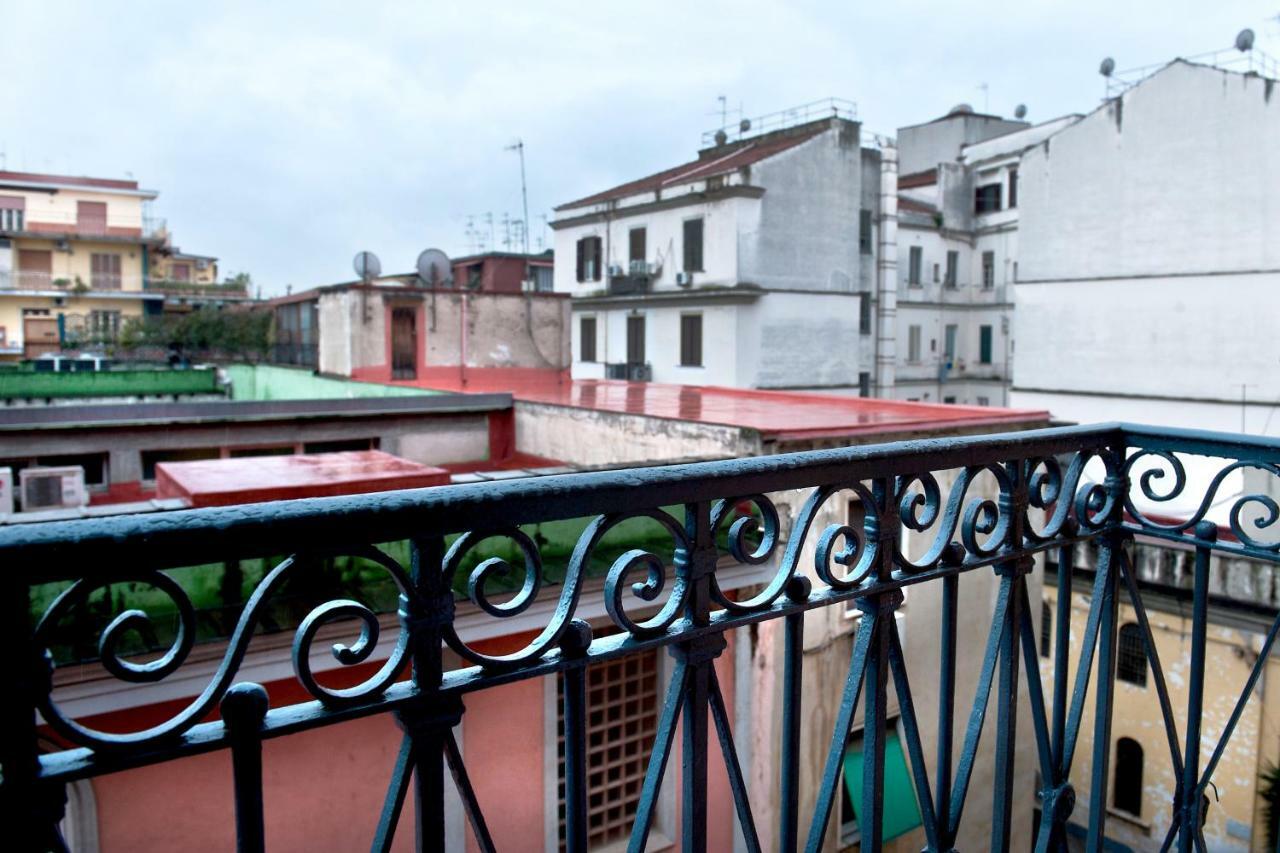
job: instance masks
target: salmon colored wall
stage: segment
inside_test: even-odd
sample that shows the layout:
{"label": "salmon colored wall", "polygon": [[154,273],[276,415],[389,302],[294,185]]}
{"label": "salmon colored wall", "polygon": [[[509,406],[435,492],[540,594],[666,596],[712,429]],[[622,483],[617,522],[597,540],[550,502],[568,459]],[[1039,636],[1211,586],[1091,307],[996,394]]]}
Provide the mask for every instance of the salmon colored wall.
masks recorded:
{"label": "salmon colored wall", "polygon": [[[480,804],[497,850],[540,850],[544,845],[544,684],[542,678],[534,678],[471,694],[464,699],[466,707],[463,726],[463,754]],[[480,850],[468,826],[466,850],[476,853]]]}

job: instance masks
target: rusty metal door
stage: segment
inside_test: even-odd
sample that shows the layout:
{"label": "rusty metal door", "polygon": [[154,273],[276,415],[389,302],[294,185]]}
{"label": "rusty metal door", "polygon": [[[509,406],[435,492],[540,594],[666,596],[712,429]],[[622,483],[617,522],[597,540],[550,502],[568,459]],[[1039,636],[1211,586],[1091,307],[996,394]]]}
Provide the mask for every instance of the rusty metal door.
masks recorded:
{"label": "rusty metal door", "polygon": [[24,357],[29,359],[38,357],[46,353],[59,351],[60,345],[56,318],[44,316],[24,317]]}
{"label": "rusty metal door", "polygon": [[416,379],[416,360],[417,348],[416,313],[415,308],[394,308],[392,312],[392,368],[391,379]]}

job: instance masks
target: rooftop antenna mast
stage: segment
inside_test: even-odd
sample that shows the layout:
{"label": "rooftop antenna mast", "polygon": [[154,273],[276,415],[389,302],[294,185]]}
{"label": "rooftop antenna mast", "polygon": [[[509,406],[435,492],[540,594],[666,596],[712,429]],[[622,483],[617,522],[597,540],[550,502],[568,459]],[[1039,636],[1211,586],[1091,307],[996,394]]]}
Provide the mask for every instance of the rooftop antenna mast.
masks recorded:
{"label": "rooftop antenna mast", "polygon": [[524,281],[529,281],[529,270],[528,219],[527,186],[524,151],[525,147],[521,137],[512,145],[508,146],[506,150],[513,150],[518,153],[520,162],[523,218],[523,252],[525,259]]}

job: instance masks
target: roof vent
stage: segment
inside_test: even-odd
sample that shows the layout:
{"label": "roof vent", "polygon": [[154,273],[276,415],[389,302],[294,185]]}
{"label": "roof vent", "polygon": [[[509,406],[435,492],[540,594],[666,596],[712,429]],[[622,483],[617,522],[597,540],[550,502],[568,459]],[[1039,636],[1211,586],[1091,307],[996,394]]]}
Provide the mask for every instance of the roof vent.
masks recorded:
{"label": "roof vent", "polygon": [[948,112],[948,116],[968,115],[974,113],[974,108],[969,103],[960,103],[955,106]]}

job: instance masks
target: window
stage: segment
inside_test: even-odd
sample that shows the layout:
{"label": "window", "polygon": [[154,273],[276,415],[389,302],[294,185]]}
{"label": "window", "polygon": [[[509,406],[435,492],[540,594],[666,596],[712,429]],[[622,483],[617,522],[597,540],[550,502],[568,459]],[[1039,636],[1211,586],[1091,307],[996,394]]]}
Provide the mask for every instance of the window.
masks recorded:
{"label": "window", "polygon": [[[659,709],[658,656],[653,650],[592,665],[586,669],[587,715],[587,840],[590,850],[627,839],[636,815],[651,748],[657,731]],[[557,677],[560,713],[557,724],[559,739],[559,835],[562,846],[565,839],[565,772],[563,704],[563,676]]]}
{"label": "window", "polygon": [[646,325],[645,316],[641,314],[634,314],[627,317],[626,328],[627,363],[634,365],[646,363]]}
{"label": "window", "polygon": [[871,294],[866,292],[859,293],[859,329],[861,334],[871,334],[872,328]]}
{"label": "window", "polygon": [[1049,602],[1042,600],[1040,627],[1040,653],[1041,657],[1049,657],[1051,644],[1053,617],[1052,611]]}
{"label": "window", "polygon": [[921,359],[921,326],[917,325],[910,325],[908,331],[908,362],[919,362]]}
{"label": "window", "polygon": [[178,282],[191,282],[191,265],[188,263],[174,263],[171,270],[172,280]]}
{"label": "window", "polygon": [[995,274],[994,251],[987,251],[982,253],[982,285],[984,289],[990,289],[994,287],[995,279]]}
{"label": "window", "polygon": [[992,364],[993,335],[993,327],[990,325],[982,325],[980,328],[980,343],[979,362],[983,364]]}
{"label": "window", "polygon": [[113,342],[118,338],[121,322],[121,312],[117,310],[91,310],[88,316],[88,329],[91,340],[98,342]]}
{"label": "window", "polygon": [[958,324],[946,324],[944,331],[944,354],[949,359],[955,359],[957,350]]}
{"label": "window", "polygon": [[646,261],[647,244],[647,230],[643,227],[629,229],[629,261],[633,264],[638,262],[643,263]]}
{"label": "window", "polygon": [[946,395],[943,399],[943,404],[956,404],[957,400],[956,396],[952,395]]}
{"label": "window", "polygon": [[1122,737],[1117,742],[1114,780],[1113,807],[1137,817],[1141,816],[1144,751],[1138,742],[1130,738]]}
{"label": "window", "polygon": [[[922,825],[922,821],[913,782],[906,763],[904,750],[897,729],[897,720],[889,720],[885,726],[884,741],[883,815],[880,840],[886,841],[896,838]],[[861,840],[858,822],[862,806],[864,733],[860,731],[851,735],[846,747],[842,767],[840,823],[840,847],[851,846]]]}
{"label": "window", "polygon": [[975,213],[980,214],[1000,211],[1001,205],[1002,186],[998,182],[977,187],[975,194]]}
{"label": "window", "polygon": [[872,249],[873,232],[872,225],[872,214],[870,210],[865,209],[861,209],[859,213],[859,250],[861,254],[872,254]]}
{"label": "window", "polygon": [[577,240],[576,277],[578,282],[595,281],[600,281],[602,277],[601,263],[602,259],[602,240],[598,235]]}
{"label": "window", "polygon": [[21,196],[0,196],[0,230],[9,231],[22,231],[24,226],[25,198]]}
{"label": "window", "polygon": [[184,449],[145,450],[141,452],[142,472],[142,480],[147,481],[154,481],[156,477],[156,467],[159,463],[205,460],[219,458],[220,452],[218,448],[194,448]]}
{"label": "window", "polygon": [[1017,207],[1018,175],[1018,169],[1015,167],[1011,167],[1008,172],[1008,208],[1012,209]]}
{"label": "window", "polygon": [[958,285],[958,275],[959,253],[957,250],[948,250],[946,258],[945,287],[956,288]]}
{"label": "window", "polygon": [[530,267],[533,276],[535,292],[552,292],[554,289],[554,268],[551,266],[544,266],[534,265]]}
{"label": "window", "polygon": [[976,396],[976,404],[980,406],[990,406],[990,398],[985,396]]}
{"label": "window", "polygon": [[864,398],[871,397],[871,372],[863,371],[859,373],[859,396]]}
{"label": "window", "polygon": [[919,286],[921,282],[922,254],[922,248],[918,246],[912,246],[909,250],[908,277],[908,284],[914,286]]}
{"label": "window", "polygon": [[579,360],[583,362],[595,362],[597,358],[597,321],[595,317],[581,317],[580,324]]}
{"label": "window", "polygon": [[1135,623],[1127,623],[1119,628],[1117,652],[1116,678],[1138,686],[1145,687],[1147,683],[1147,663],[1145,649],[1145,641],[1141,627]]}
{"label": "window", "polygon": [[228,451],[228,458],[250,458],[274,456],[283,456],[294,455],[294,445],[279,445],[277,446],[266,446],[233,448]]}
{"label": "window", "polygon": [[1018,262],[1014,260],[1012,267],[1013,267],[1012,272],[1013,281],[1016,282],[1018,279]]}
{"label": "window", "polygon": [[120,254],[110,253],[91,253],[91,275],[90,286],[96,290],[120,290],[122,283],[122,260]]}
{"label": "window", "polygon": [[702,217],[683,221],[683,271],[688,272],[703,272],[703,235],[704,229]]}
{"label": "window", "polygon": [[104,235],[107,231],[107,202],[77,201],[77,231],[87,234]]}
{"label": "window", "polygon": [[680,316],[680,366],[691,366],[698,367],[702,366],[702,314],[686,314]]}

